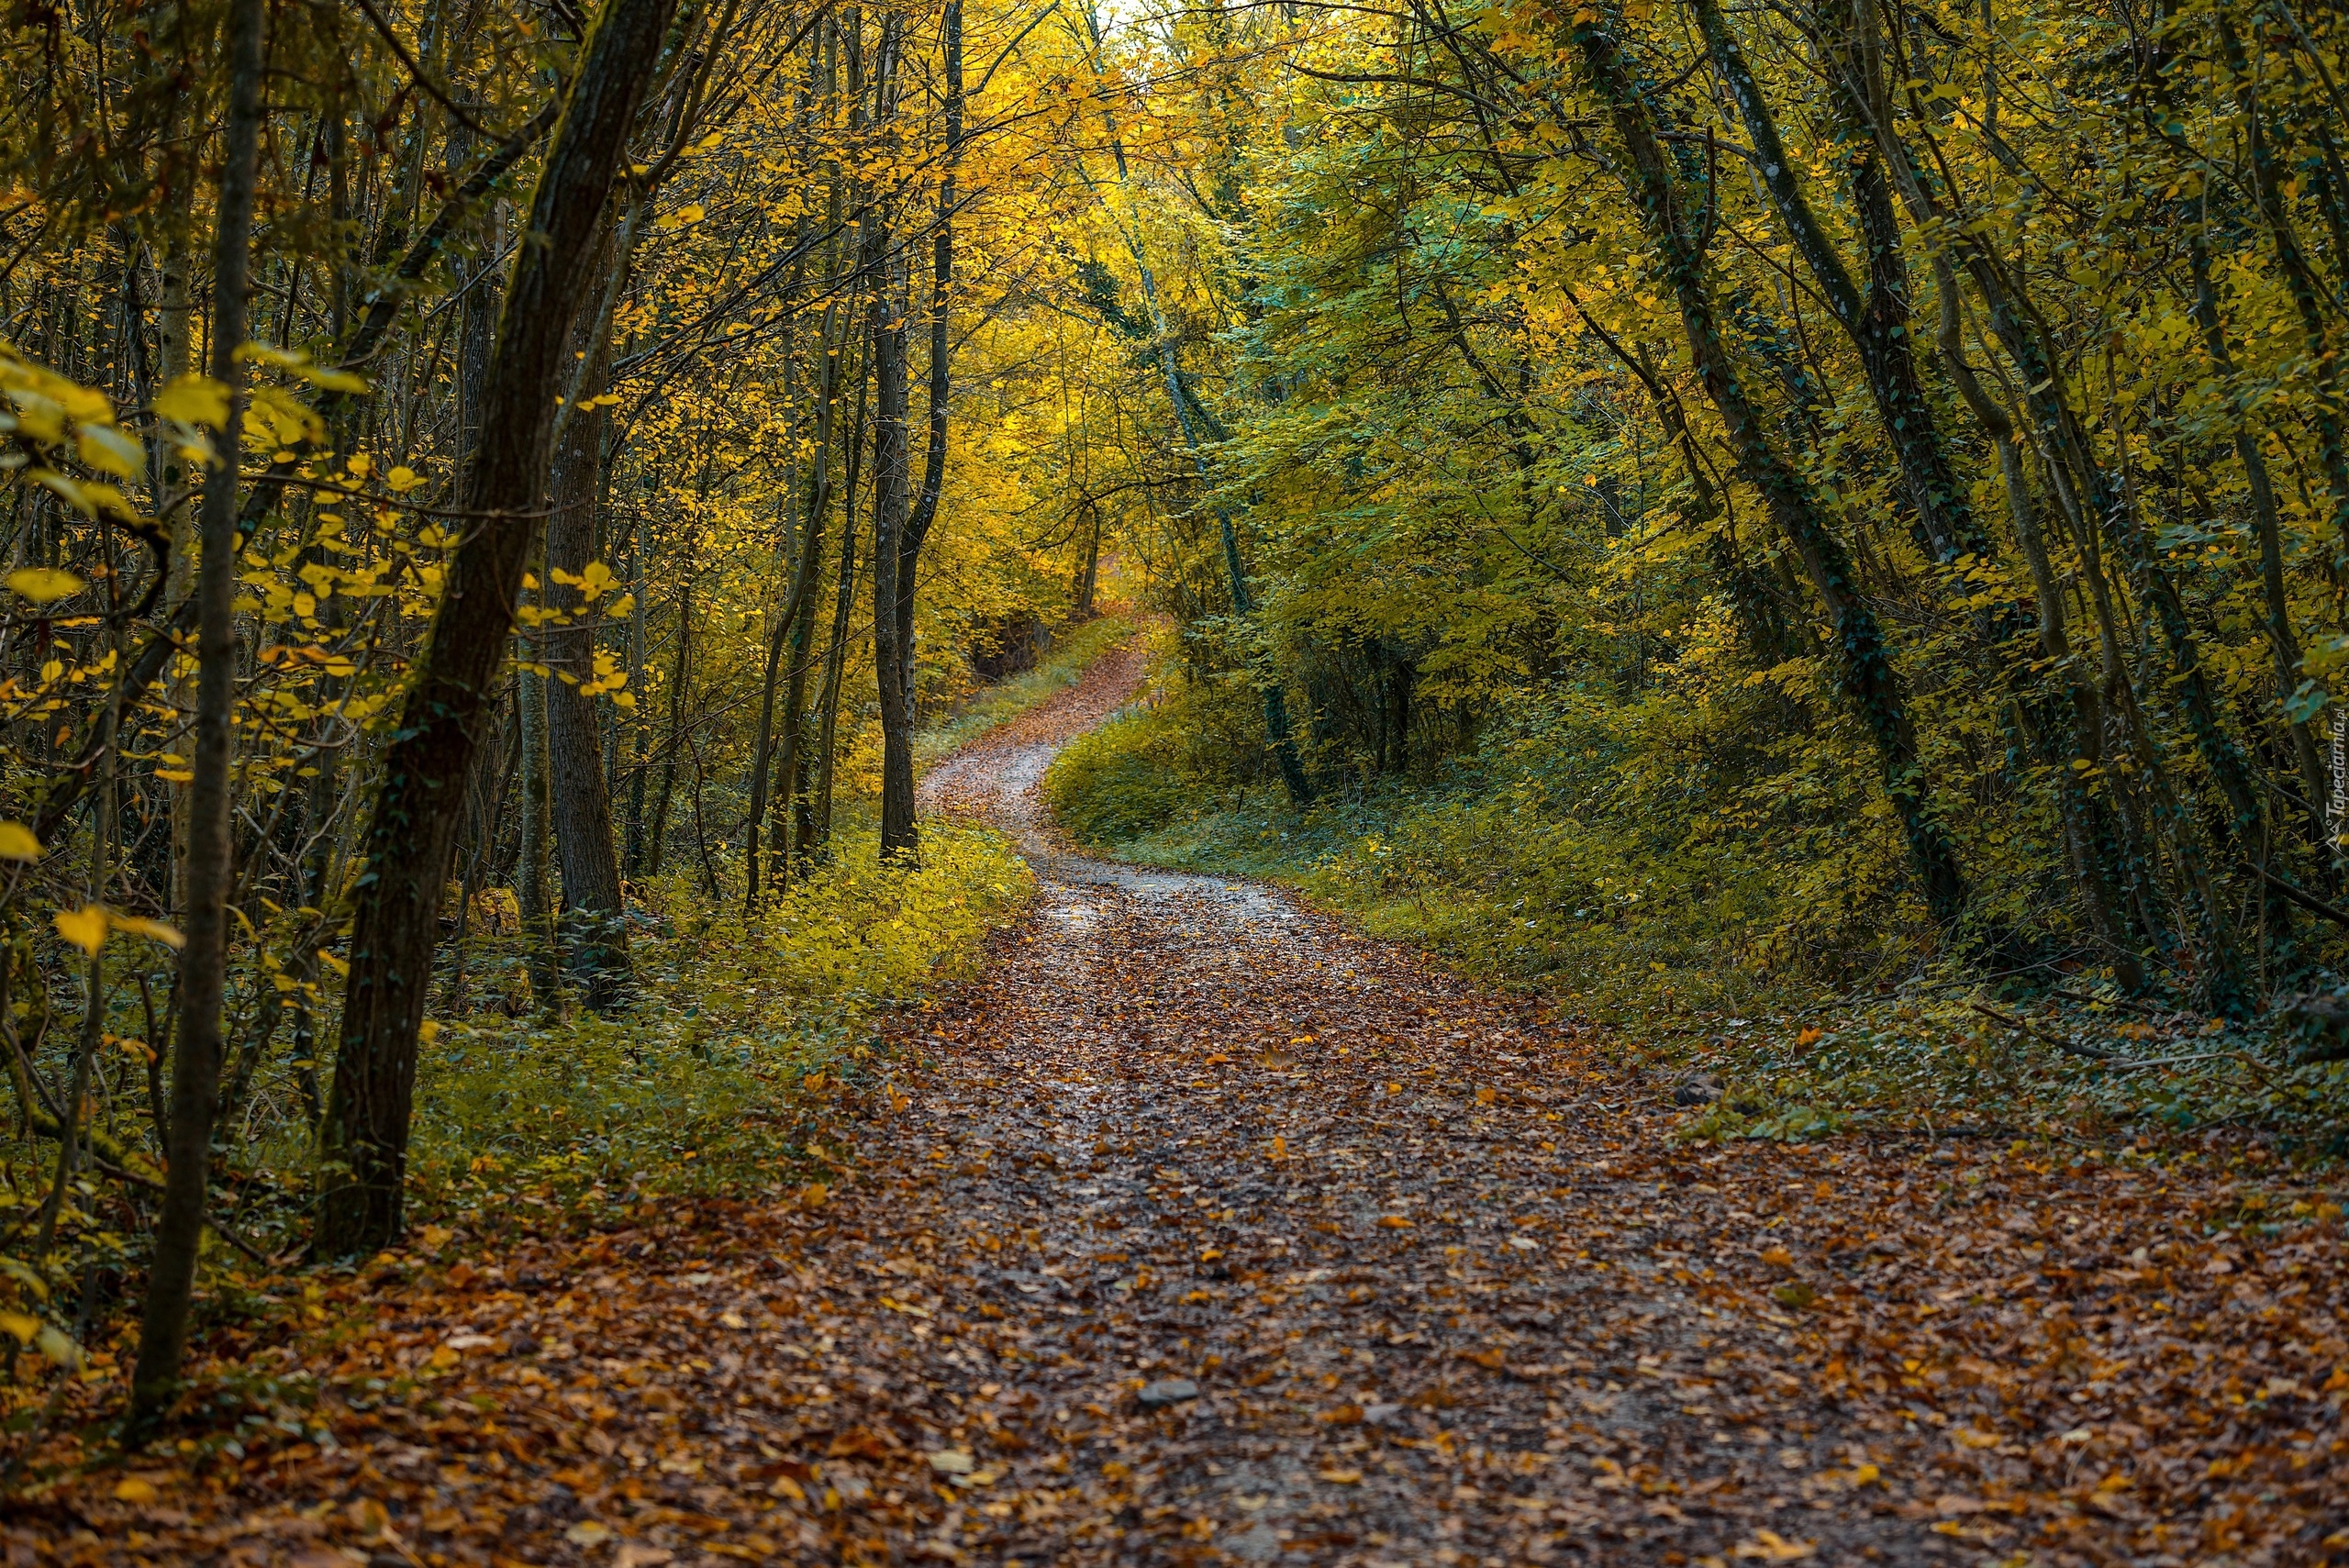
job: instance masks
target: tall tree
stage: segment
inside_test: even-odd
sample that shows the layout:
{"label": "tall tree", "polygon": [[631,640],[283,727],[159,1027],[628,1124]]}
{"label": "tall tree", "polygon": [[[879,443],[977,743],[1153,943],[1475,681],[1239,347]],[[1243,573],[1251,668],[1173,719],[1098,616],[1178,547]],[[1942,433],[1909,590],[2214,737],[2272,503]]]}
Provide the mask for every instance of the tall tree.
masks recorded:
{"label": "tall tree", "polygon": [[419,665],[404,701],[401,731],[387,751],[354,918],[350,976],[324,1147],[327,1160],[315,1244],[322,1254],[337,1257],[380,1248],[399,1234],[418,1034],[429,987],[437,918],[462,806],[462,782],[490,712],[490,696],[507,652],[540,496],[572,318],[595,279],[591,243],[640,106],[661,63],[674,0],[609,0],[585,37],[523,233],[484,393],[482,441],[467,462],[458,495],[477,523],[453,554]]}
{"label": "tall tree", "polygon": [[242,356],[247,336],[250,250],[263,103],[264,0],[230,0],[224,41],[228,71],[228,110],[215,236],[209,374],[227,395],[216,451],[205,473],[195,589],[198,662],[186,839],[183,940],[165,1185],[133,1374],[129,1424],[136,1430],[151,1426],[175,1398],[186,1346],[195,1268],[204,1229],[220,1073],[229,886],[233,873],[230,827],[234,705],[239,648],[234,606],[239,499],[238,460],[246,400]]}

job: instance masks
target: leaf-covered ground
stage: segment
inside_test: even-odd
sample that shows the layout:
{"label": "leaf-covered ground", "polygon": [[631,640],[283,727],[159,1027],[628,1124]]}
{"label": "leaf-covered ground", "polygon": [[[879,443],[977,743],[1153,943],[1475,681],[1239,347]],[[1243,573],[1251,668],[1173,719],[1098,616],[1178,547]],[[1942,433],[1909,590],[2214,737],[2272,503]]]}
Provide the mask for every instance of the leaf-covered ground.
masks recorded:
{"label": "leaf-covered ground", "polygon": [[1116,706],[1136,673],[1129,655],[933,773],[933,805],[985,814],[1025,833],[1042,896],[975,985],[897,1024],[900,1073],[835,1103],[856,1166],[833,1185],[639,1209],[622,1229],[529,1240],[490,1254],[442,1235],[324,1294],[302,1335],[256,1358],[247,1398],[280,1424],[31,1490],[6,1516],[11,1562],[656,1564],[728,1562],[1056,1563],[1974,1562],[2246,1564],[2349,1558],[2349,1380],[2340,1208],[2279,1174],[2118,1150],[1882,1140],[1697,1149],[1673,1143],[1672,1084],[1614,1066],[1622,1053],[1248,884],[1116,868],[1056,851],[1035,822],[1033,785],[1053,744]]}

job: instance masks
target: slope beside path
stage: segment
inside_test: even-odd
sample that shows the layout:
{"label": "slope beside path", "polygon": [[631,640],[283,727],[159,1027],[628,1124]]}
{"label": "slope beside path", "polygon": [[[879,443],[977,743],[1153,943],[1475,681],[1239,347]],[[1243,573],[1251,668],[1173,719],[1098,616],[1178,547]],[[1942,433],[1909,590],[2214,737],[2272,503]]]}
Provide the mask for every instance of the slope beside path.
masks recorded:
{"label": "slope beside path", "polygon": [[981,816],[1019,835],[1039,873],[1039,903],[974,985],[891,1026],[907,1072],[843,1109],[857,1167],[835,1186],[646,1212],[631,1229],[529,1243],[378,1290],[371,1317],[280,1351],[279,1375],[372,1357],[419,1369],[424,1397],[323,1400],[325,1443],[267,1441],[112,1496],[96,1485],[19,1506],[7,1529],[12,1561],[666,1564],[728,1562],[1207,1563],[2268,1562],[2325,1560],[2345,1541],[2339,1212],[2232,1182],[1954,1140],[1677,1149],[1668,1093],[1573,1031],[1254,884],[1109,866],[1055,841],[1035,794],[1053,749],[1115,710],[1141,671],[1129,647],[1046,706],[980,739],[926,779],[930,807]]}

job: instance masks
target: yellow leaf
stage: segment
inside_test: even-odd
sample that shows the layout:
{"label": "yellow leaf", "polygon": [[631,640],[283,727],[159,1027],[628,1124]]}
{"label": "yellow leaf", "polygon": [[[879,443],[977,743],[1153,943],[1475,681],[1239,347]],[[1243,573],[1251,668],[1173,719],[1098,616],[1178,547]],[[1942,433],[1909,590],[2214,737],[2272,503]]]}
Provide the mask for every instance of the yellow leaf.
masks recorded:
{"label": "yellow leaf", "polygon": [[406,494],[425,484],[425,479],[406,465],[393,467],[384,476],[385,486],[395,494]]}
{"label": "yellow leaf", "polygon": [[83,579],[71,573],[56,569],[37,567],[21,569],[10,573],[6,580],[9,589],[19,596],[38,606],[44,606],[68,597],[81,591],[85,584]]}
{"label": "yellow leaf", "polygon": [[78,430],[77,450],[82,462],[93,469],[128,480],[142,479],[146,466],[144,450],[137,439],[118,430],[104,426],[84,425]]}
{"label": "yellow leaf", "polygon": [[29,1344],[43,1326],[39,1318],[29,1315],[13,1311],[0,1311],[0,1329],[14,1335],[20,1344]]}
{"label": "yellow leaf", "polygon": [[24,471],[26,478],[50,490],[74,509],[86,517],[96,517],[96,507],[86,487],[78,481],[50,469],[36,468]]}
{"label": "yellow leaf", "polygon": [[1331,1484],[1350,1485],[1359,1484],[1362,1479],[1362,1473],[1356,1469],[1330,1468],[1319,1472],[1319,1478]]}
{"label": "yellow leaf", "polygon": [[433,1043],[441,1027],[437,1020],[426,1019],[419,1022],[418,1038],[421,1043],[429,1046]]}
{"label": "yellow leaf", "polygon": [[54,924],[61,936],[94,957],[106,940],[109,923],[106,911],[101,905],[90,904],[76,911],[61,910],[54,917]]}
{"label": "yellow leaf", "polygon": [[0,860],[32,862],[39,860],[43,851],[32,830],[23,824],[13,821],[0,821]]}
{"label": "yellow leaf", "polygon": [[188,424],[200,425],[220,429],[226,426],[228,413],[228,390],[226,385],[206,376],[187,375],[175,378],[153,401],[151,407],[158,416]]}
{"label": "yellow leaf", "polygon": [[126,1477],[116,1485],[113,1494],[116,1500],[137,1505],[154,1503],[159,1494],[151,1483],[137,1477]]}
{"label": "yellow leaf", "polygon": [[1814,1556],[1816,1549],[1812,1543],[1787,1540],[1769,1529],[1758,1529],[1753,1540],[1738,1543],[1731,1551],[1731,1556],[1740,1559],[1771,1562],[1789,1562]]}
{"label": "yellow leaf", "polygon": [[174,950],[184,948],[184,939],[179,931],[166,922],[144,917],[110,914],[107,918],[114,929],[148,937]]}

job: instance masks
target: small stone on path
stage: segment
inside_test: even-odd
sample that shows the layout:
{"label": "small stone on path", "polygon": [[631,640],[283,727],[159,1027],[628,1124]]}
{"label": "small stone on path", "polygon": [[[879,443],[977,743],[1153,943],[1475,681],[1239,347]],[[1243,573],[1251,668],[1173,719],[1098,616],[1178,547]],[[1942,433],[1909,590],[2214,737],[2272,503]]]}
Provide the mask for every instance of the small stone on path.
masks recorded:
{"label": "small stone on path", "polygon": [[1165,1379],[1150,1383],[1141,1389],[1138,1396],[1140,1404],[1146,1409],[1159,1409],[1197,1399],[1201,1391],[1196,1382],[1186,1379]]}

